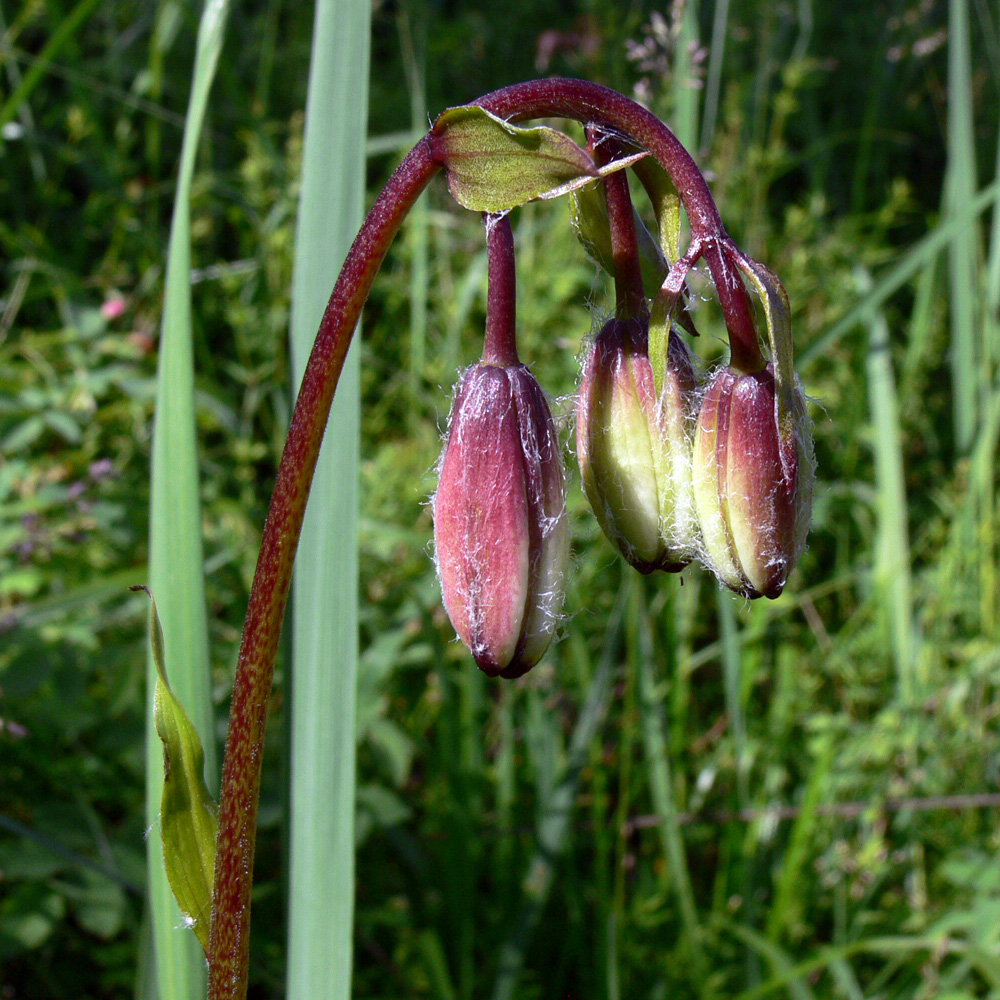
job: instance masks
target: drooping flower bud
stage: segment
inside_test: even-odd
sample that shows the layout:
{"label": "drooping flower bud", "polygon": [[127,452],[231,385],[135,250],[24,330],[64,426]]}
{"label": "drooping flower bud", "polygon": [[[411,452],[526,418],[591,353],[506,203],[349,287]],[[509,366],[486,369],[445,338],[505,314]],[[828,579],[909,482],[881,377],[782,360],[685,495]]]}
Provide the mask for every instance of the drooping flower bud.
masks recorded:
{"label": "drooping flower bud", "polygon": [[490,676],[518,677],[536,664],[550,643],[562,607],[570,538],[565,514],[564,469],[556,430],[541,388],[525,366],[480,364],[467,368],[456,390],[433,508],[436,557],[445,606],[456,632],[472,653],[479,667]]}
{"label": "drooping flower bud", "polygon": [[693,471],[695,501],[708,567],[730,588],[749,598],[778,596],[803,549],[811,515],[814,473],[811,428],[801,389],[795,384],[789,413],[779,415],[773,366],[756,373],[741,374],[724,367],[714,375],[705,393],[699,415],[694,448]]}
{"label": "drooping flower bud", "polygon": [[657,569],[679,571],[693,558],[696,548],[690,463],[692,446],[688,424],[691,400],[697,384],[687,350],[677,336],[671,333],[661,396],[657,400],[653,372],[647,351],[648,336],[645,319],[611,319],[591,344],[584,366],[577,413],[577,451],[585,491],[604,532],[632,565],[645,574]]}

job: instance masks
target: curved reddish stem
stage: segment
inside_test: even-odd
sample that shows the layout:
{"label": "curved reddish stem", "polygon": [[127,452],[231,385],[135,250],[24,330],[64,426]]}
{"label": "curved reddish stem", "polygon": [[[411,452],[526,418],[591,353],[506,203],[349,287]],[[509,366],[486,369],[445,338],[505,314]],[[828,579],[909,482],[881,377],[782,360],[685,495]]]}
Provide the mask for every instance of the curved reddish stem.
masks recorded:
{"label": "curved reddish stem", "polygon": [[[625,171],[617,171],[606,176],[604,182],[610,229],[615,288],[616,314],[620,319],[628,319],[648,314],[643,287],[631,196]],[[602,141],[597,129],[587,126],[588,147],[592,147],[596,161],[603,166],[622,155],[621,144],[610,136]]]}
{"label": "curved reddish stem", "polygon": [[706,182],[691,156],[670,130],[652,113],[610,88],[583,80],[552,78],[516,84],[490,93],[473,102],[501,118],[512,121],[543,117],[571,118],[584,124],[592,124],[621,133],[623,137],[648,150],[669,174],[681,198],[688,215],[694,239],[728,238]]}
{"label": "curved reddish stem", "polygon": [[405,215],[440,165],[430,156],[429,144],[425,138],[403,160],[374,204],[350,250],[326,308],[298,394],[265,525],[237,662],[223,769],[209,951],[209,1000],[241,1000],[246,996],[252,875],[265,725],[279,635],[308,494],[333,396],[356,323],[377,271]]}

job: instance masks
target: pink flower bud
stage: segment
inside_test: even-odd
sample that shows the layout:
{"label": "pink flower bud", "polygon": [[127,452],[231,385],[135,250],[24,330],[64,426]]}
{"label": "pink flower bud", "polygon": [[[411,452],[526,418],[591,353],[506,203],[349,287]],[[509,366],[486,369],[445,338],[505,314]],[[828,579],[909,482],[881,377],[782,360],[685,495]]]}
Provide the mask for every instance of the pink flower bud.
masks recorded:
{"label": "pink flower bud", "polygon": [[453,626],[484,672],[491,676],[518,677],[537,663],[549,645],[563,602],[569,540],[565,511],[564,469],[556,430],[542,390],[526,367],[479,364],[465,370],[455,395],[433,508],[436,557],[445,606]]}
{"label": "pink flower bud", "polygon": [[770,363],[763,371],[744,375],[724,367],[713,376],[703,399],[695,437],[693,471],[695,502],[709,568],[729,587],[749,598],[778,596],[803,549],[811,514],[814,472],[811,429],[801,389],[795,385],[791,413],[779,415],[773,371]]}
{"label": "pink flower bud", "polygon": [[645,321],[611,319],[591,346],[584,365],[577,412],[577,448],[584,488],[604,532],[634,567],[645,573],[658,569],[678,571],[690,561],[696,550],[691,474],[690,402],[697,385],[687,350],[676,334],[670,336],[663,388],[657,400],[653,371],[647,351],[648,339]]}

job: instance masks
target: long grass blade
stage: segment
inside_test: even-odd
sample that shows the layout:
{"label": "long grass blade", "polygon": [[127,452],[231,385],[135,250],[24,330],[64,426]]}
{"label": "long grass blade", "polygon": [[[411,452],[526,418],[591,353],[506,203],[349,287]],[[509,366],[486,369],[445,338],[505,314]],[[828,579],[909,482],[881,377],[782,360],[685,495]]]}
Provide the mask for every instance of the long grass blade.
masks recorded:
{"label": "long grass blade", "polygon": [[716,0],[713,22],[705,95],[700,147],[702,151],[710,150],[714,136],[721,90],[722,69],[726,35],[728,23],[729,0]]}
{"label": "long grass blade", "polygon": [[945,186],[945,202],[947,214],[959,222],[952,240],[949,262],[950,283],[952,388],[956,446],[961,453],[967,452],[972,444],[978,420],[979,399],[981,391],[981,347],[978,343],[977,311],[977,227],[969,209],[976,187],[971,64],[967,0],[949,0],[948,60],[948,164]]}
{"label": "long grass blade", "polygon": [[[356,344],[349,352],[334,401],[307,508],[294,576],[291,699],[290,882],[287,979],[288,996],[346,1000],[350,994],[353,943],[357,640],[357,523],[360,402],[359,349]],[[361,220],[363,206],[371,5],[362,1],[317,0],[306,116],[302,188],[298,215],[293,283],[292,358],[295,383],[300,379],[330,290]]]}
{"label": "long grass blade", "polygon": [[743,699],[741,692],[741,677],[742,645],[736,615],[734,600],[730,592],[719,588],[717,592],[717,606],[720,626],[726,709],[731,727],[736,768],[737,792],[739,809],[746,809],[749,805],[749,797],[747,767],[748,762],[747,751],[746,723]]}
{"label": "long grass blade", "polygon": [[[987,267],[987,277],[986,294],[989,317],[1000,317],[1000,212],[993,211],[992,219]],[[1000,136],[998,136],[998,143],[994,184],[1000,183]]]}
{"label": "long grass blade", "polygon": [[790,924],[796,903],[796,894],[802,883],[803,871],[807,863],[809,839],[815,824],[818,806],[826,784],[833,758],[834,741],[826,740],[810,772],[800,810],[792,827],[780,872],[775,881],[774,897],[766,919],[766,938],[773,943],[777,943],[783,930]]}
{"label": "long grass blade", "polygon": [[[869,349],[866,364],[876,466],[876,491],[878,515],[878,533],[873,571],[877,603],[881,608],[896,670],[899,696],[908,705],[918,694],[918,684],[914,673],[913,612],[906,495],[898,396],[891,362],[888,324],[882,312],[874,312],[869,319]],[[871,280],[865,272],[858,272],[859,289],[865,292],[870,288]]]}
{"label": "long grass blade", "polygon": [[[415,205],[409,216],[406,238],[411,262],[410,285],[410,334],[408,379],[414,416],[418,418],[423,416],[418,405],[420,386],[425,364],[427,329],[427,298],[429,255],[429,223],[426,202],[422,200]],[[426,92],[426,13],[411,4],[402,4],[397,18],[404,65],[410,97],[411,128],[418,134],[426,127],[428,119]]]}
{"label": "long grass blade", "polygon": [[680,23],[674,27],[677,32],[673,52],[672,77],[671,87],[672,127],[679,140],[687,148],[694,148],[697,142],[700,95],[699,82],[696,78],[697,68],[692,59],[699,46],[698,0],[686,0],[674,8],[679,11]]}
{"label": "long grass blade", "polygon": [[[195,426],[191,308],[190,195],[197,147],[221,47],[228,13],[228,0],[208,0],[201,17],[169,243],[153,441],[149,579],[158,604],[166,645],[168,671],[174,690],[196,727],[205,752],[205,775],[208,788],[218,787],[218,772],[211,695]],[[147,672],[147,807],[150,898],[159,996],[164,1000],[185,1000],[205,994],[205,955],[193,934],[186,928],[165,876],[158,819],[163,782],[161,746],[153,724],[154,663],[150,657]]]}
{"label": "long grass blade", "polygon": [[13,91],[0,107],[0,129],[11,121],[41,81],[54,58],[99,4],[100,0],[80,0],[70,13],[61,22],[30,67]]}

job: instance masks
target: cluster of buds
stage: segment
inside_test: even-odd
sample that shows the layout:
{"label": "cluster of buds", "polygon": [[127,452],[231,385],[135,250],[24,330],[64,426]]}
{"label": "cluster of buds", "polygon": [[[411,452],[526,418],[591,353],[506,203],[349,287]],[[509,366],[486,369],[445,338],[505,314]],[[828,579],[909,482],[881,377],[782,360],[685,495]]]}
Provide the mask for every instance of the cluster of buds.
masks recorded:
{"label": "cluster of buds", "polygon": [[[586,250],[615,277],[616,311],[586,348],[577,408],[577,453],[584,490],[604,533],[636,570],[678,572],[697,558],[726,586],[747,598],[778,597],[803,549],[811,513],[814,461],[805,399],[792,368],[788,302],[776,276],[739,252],[722,230],[710,241],[694,234],[686,254],[678,253],[679,211],[654,166],[634,164],[657,212],[659,241],[647,232],[633,209],[627,179],[611,162],[624,154],[617,137],[588,130],[588,155],[605,169],[603,184],[572,193],[572,222]],[[518,677],[542,658],[561,614],[568,551],[563,464],[553,420],[538,381],[518,359],[515,340],[513,240],[506,215],[486,215],[490,283],[483,359],[463,374],[454,399],[434,506],[436,557],[447,613],[481,668],[491,676]],[[700,257],[706,260],[718,290],[731,345],[730,361],[702,384],[675,323],[696,334],[684,306],[687,272]],[[767,318],[769,358],[762,352],[744,276],[759,295]]]}
{"label": "cluster of buds", "polygon": [[646,574],[658,569],[677,572],[699,557],[723,584],[747,598],[778,597],[805,544],[811,509],[813,470],[810,426],[801,389],[794,384],[787,419],[780,412],[772,363],[754,372],[741,372],[728,365],[715,372],[704,389],[699,388],[688,352],[676,332],[670,330],[662,388],[656,393],[645,321],[612,319],[604,326],[587,351],[577,413],[577,451],[585,491],[605,534],[635,568]]}

